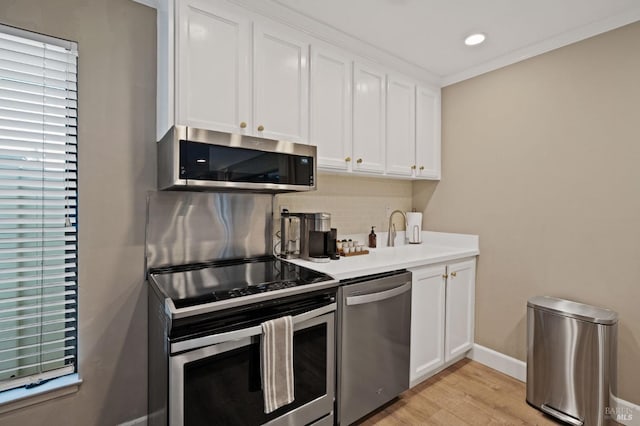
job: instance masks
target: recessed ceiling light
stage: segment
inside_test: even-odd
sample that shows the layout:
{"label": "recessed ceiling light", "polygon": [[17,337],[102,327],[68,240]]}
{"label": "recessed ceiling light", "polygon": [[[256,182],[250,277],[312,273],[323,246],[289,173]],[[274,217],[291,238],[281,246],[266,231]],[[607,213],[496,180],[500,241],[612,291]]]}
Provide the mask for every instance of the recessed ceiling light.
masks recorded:
{"label": "recessed ceiling light", "polygon": [[469,35],[465,39],[465,44],[469,46],[472,46],[480,44],[485,41],[486,37],[485,34],[481,33],[477,33]]}

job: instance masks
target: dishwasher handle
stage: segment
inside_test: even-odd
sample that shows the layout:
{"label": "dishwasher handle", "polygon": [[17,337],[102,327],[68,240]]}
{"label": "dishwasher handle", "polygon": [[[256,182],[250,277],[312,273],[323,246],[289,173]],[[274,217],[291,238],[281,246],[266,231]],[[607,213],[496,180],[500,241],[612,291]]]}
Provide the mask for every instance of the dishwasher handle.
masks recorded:
{"label": "dishwasher handle", "polygon": [[411,289],[411,282],[408,282],[400,286],[380,292],[354,296],[350,296],[346,298],[346,305],[351,306],[375,302],[380,301],[394,297],[404,293]]}

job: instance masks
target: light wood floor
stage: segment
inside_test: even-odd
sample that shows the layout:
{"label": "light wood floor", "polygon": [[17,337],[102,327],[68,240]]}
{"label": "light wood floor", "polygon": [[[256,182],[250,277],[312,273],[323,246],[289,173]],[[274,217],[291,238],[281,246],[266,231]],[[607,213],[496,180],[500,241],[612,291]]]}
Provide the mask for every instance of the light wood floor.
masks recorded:
{"label": "light wood floor", "polygon": [[494,424],[513,425],[555,425],[559,424],[525,402],[525,384],[477,362],[465,359],[403,394],[396,400],[364,419],[360,425],[444,425],[448,426],[467,425],[490,425]]}

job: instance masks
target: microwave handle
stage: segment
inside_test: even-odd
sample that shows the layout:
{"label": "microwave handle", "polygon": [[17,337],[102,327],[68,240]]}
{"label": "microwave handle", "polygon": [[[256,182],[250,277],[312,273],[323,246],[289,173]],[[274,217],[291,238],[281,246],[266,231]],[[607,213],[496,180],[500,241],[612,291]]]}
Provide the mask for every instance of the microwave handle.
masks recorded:
{"label": "microwave handle", "polygon": [[[171,353],[181,352],[201,347],[232,341],[236,341],[255,336],[262,335],[262,328],[260,324],[252,327],[216,334],[174,343],[171,344]],[[307,321],[311,319],[336,310],[337,304],[333,303],[323,307],[297,315],[292,318],[294,325]]]}

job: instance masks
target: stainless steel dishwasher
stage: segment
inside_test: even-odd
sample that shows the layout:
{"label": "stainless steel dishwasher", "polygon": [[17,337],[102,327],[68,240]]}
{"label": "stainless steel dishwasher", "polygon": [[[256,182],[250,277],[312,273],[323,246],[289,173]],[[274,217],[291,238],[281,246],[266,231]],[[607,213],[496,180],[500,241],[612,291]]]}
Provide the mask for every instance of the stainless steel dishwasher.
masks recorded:
{"label": "stainless steel dishwasher", "polygon": [[338,423],[347,426],[381,406],[409,388],[411,293],[411,273],[403,270],[383,274],[373,275],[342,281],[338,294],[338,370],[337,409]]}

